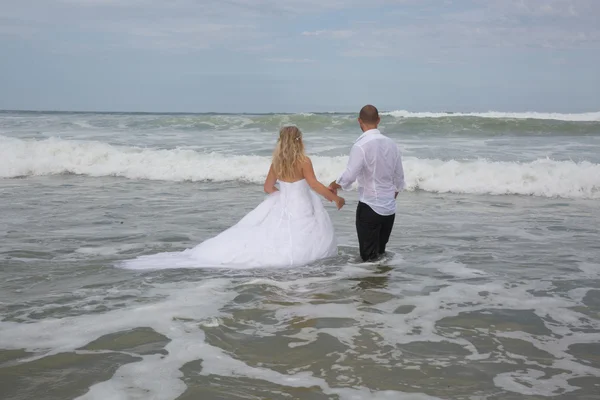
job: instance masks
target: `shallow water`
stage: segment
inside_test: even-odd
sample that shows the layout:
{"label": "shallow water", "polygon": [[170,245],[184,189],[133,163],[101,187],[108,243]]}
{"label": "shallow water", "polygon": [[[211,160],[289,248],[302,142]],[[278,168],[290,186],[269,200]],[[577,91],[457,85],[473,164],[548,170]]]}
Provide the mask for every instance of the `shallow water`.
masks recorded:
{"label": "shallow water", "polygon": [[[187,248],[231,225],[263,197],[256,186],[235,184],[161,184],[161,188],[124,179],[63,176],[3,181],[1,214],[5,215],[6,237],[2,242],[2,321],[0,336],[2,365],[0,383],[10,398],[121,398],[262,398],[272,391],[298,398],[402,398],[400,393],[421,393],[440,398],[520,398],[517,394],[558,395],[566,399],[598,394],[600,325],[599,210],[595,201],[551,201],[540,199],[408,193],[400,198],[398,220],[389,249],[397,254],[378,264],[358,263],[352,227],[355,198],[349,198],[348,210],[330,212],[344,244],[337,260],[299,270],[181,270],[138,273],[114,268],[111,263],[139,255]],[[215,202],[226,211],[213,219]],[[24,201],[24,192],[37,194]]]}
{"label": "shallow water", "polygon": [[[600,208],[594,196],[496,195],[469,191],[463,182],[453,181],[467,193],[410,190],[399,195],[397,220],[385,260],[378,263],[359,262],[354,227],[355,192],[346,192],[347,207],[340,211],[326,203],[341,243],[339,257],[302,268],[246,270],[184,269],[139,272],[116,268],[117,262],[141,255],[189,248],[234,224],[264,198],[260,184],[235,177],[219,181],[189,180],[150,180],[104,174],[31,174],[0,179],[0,399],[288,399],[600,399]],[[428,151],[442,160],[475,157],[480,142],[455,135],[446,141],[440,134],[414,143],[413,156],[423,158]],[[306,141],[324,157],[339,157],[355,132],[337,133],[331,141],[309,130]],[[509,147],[504,156],[514,153],[520,163],[543,146],[559,146],[535,137],[521,139],[530,146]],[[573,146],[588,149],[577,156],[594,164],[596,136],[573,136]],[[79,164],[102,168],[102,155],[87,153],[79,146]],[[70,146],[82,144],[95,130],[84,128],[81,137],[63,138]],[[274,135],[265,131],[254,146],[268,148]],[[213,146],[226,148],[231,132],[213,140]],[[104,130],[105,142],[132,141]],[[256,153],[239,146],[228,150],[246,157]],[[166,176],[170,164],[150,165]],[[8,138],[23,141],[24,131],[13,131]],[[172,146],[171,138],[153,138],[164,147]],[[47,152],[46,166],[61,156]],[[451,147],[446,158],[438,143]],[[502,159],[490,153],[490,163]],[[596,176],[581,176],[594,184]],[[501,142],[500,135],[486,139]]]}

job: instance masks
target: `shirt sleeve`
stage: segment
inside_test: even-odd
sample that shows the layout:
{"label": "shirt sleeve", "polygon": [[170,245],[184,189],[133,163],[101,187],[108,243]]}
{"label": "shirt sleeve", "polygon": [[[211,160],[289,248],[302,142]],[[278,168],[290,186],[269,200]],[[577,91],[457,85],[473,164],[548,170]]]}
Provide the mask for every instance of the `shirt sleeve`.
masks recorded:
{"label": "shirt sleeve", "polygon": [[395,171],[394,176],[394,183],[396,187],[396,191],[400,192],[401,191],[406,188],[405,187],[404,170],[403,168],[402,159],[400,152],[398,150],[398,155],[396,163]]}
{"label": "shirt sleeve", "polygon": [[364,151],[358,146],[354,145],[351,149],[347,166],[345,170],[342,174],[335,182],[341,186],[343,190],[349,190],[354,182],[357,178],[359,174],[363,167],[364,161]]}

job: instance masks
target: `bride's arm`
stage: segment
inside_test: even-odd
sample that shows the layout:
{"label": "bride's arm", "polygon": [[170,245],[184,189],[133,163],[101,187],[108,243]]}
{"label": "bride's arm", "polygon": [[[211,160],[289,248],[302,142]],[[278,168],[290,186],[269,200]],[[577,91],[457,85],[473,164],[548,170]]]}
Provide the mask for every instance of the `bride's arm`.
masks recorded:
{"label": "bride's arm", "polygon": [[276,181],[277,179],[274,172],[272,164],[271,165],[269,171],[264,184],[264,191],[269,194],[273,193],[278,190],[275,186]]}
{"label": "bride's arm", "polygon": [[305,161],[302,166],[302,170],[304,177],[311,188],[316,192],[325,198],[330,201],[334,201],[338,207],[339,210],[344,204],[345,200],[336,194],[331,191],[325,186],[317,180],[314,171],[311,160],[307,157]]}

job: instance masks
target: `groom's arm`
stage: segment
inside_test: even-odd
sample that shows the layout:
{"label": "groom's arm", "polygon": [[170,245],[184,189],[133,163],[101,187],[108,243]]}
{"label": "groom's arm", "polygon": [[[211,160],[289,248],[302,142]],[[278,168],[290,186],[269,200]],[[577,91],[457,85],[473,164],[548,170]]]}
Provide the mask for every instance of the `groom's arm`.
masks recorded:
{"label": "groom's arm", "polygon": [[361,147],[354,145],[351,149],[348,162],[345,170],[339,178],[331,183],[329,187],[332,191],[336,191],[341,188],[347,191],[356,180],[359,174],[362,169],[364,161],[364,152]]}

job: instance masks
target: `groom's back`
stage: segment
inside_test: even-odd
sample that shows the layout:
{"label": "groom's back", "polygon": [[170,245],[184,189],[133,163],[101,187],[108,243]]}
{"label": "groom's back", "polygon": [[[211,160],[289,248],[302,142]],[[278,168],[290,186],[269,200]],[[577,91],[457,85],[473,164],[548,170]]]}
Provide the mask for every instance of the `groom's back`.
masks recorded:
{"label": "groom's back", "polygon": [[357,143],[362,149],[364,153],[365,166],[373,176],[378,179],[392,182],[396,164],[399,154],[398,147],[394,141],[378,132],[365,136],[361,141]]}
{"label": "groom's back", "polygon": [[[363,173],[359,177],[359,189],[363,191],[365,198],[369,199],[376,204],[394,202],[397,183],[397,168],[400,156],[399,150],[395,142],[388,137],[383,135],[377,130],[373,130],[366,133],[355,145],[359,147],[362,151],[364,156]],[[383,207],[387,208],[391,205],[386,203]]]}

